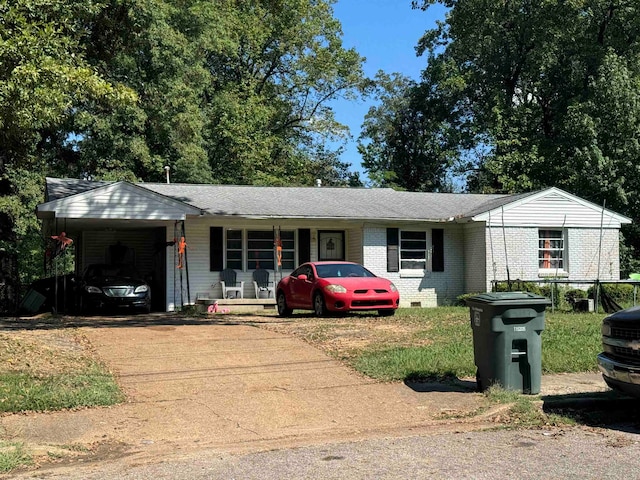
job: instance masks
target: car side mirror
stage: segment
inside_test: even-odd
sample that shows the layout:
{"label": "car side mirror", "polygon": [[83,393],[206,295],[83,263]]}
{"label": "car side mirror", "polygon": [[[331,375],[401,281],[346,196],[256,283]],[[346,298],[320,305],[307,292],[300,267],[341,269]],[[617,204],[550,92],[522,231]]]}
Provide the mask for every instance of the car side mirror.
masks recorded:
{"label": "car side mirror", "polygon": [[307,275],[303,274],[300,274],[297,278],[302,281],[306,281],[308,279]]}

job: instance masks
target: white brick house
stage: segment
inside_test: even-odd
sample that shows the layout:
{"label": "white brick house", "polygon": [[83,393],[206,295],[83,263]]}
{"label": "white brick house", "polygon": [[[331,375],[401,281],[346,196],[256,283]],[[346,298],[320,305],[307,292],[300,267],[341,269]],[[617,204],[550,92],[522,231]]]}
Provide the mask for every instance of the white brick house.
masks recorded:
{"label": "white brick house", "polygon": [[[107,262],[110,245],[126,244],[139,270],[154,277],[155,310],[173,310],[177,305],[195,302],[197,294],[221,298],[220,270],[232,267],[245,283],[244,298],[254,297],[252,274],[257,266],[270,269],[276,280],[292,271],[299,264],[309,260],[340,259],[362,263],[376,274],[391,279],[401,291],[401,306],[431,307],[453,302],[459,294],[489,290],[492,280],[507,280],[507,268],[511,279],[536,279],[550,276],[576,280],[619,280],[619,228],[631,220],[556,188],[519,195],[485,195],[400,192],[387,189],[197,185],[94,182],[48,178],[45,202],[36,210],[47,236],[64,232],[74,240],[77,270],[81,271],[87,264]],[[178,255],[174,242],[184,235],[187,243],[186,265],[177,270]],[[283,251],[281,268],[277,267],[273,250],[274,231],[281,234]]]}

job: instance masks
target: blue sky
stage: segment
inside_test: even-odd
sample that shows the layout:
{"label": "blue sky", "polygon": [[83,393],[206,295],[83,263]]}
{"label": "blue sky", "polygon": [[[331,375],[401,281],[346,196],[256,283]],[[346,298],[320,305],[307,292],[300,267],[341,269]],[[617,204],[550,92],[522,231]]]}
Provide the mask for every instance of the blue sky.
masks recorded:
{"label": "blue sky", "polygon": [[[439,5],[430,7],[428,11],[411,10],[411,0],[339,0],[333,5],[335,17],[341,22],[343,31],[343,43],[345,48],[355,48],[359,54],[367,59],[364,67],[365,75],[372,77],[380,70],[390,73],[397,72],[417,80],[426,64],[425,58],[416,56],[415,47],[419,39],[426,30],[435,26],[436,20],[443,19],[445,9]],[[356,148],[356,140],[360,132],[360,127],[369,108],[373,103],[373,99],[365,102],[353,102],[339,101],[332,104],[338,121],[350,127],[353,141],[348,144],[346,152],[342,155],[342,160],[352,164],[352,170],[361,172],[360,157]],[[362,175],[362,180],[368,180]]]}

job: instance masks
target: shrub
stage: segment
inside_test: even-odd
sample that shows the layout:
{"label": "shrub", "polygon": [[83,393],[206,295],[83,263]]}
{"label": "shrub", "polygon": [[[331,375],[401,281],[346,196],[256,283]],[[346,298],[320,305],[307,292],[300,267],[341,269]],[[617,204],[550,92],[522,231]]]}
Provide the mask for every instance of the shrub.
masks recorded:
{"label": "shrub", "polygon": [[456,297],[456,301],[454,305],[455,306],[461,306],[466,307],[467,305],[465,300],[469,298],[477,295],[480,293],[465,293],[467,294],[463,294]]}
{"label": "shrub", "polygon": [[[633,292],[634,288],[633,285],[627,284],[604,284],[599,287],[606,292],[615,302],[620,303],[633,303]],[[588,298],[595,298],[595,286],[591,286],[588,290]]]}
{"label": "shrub", "polygon": [[493,291],[496,292],[519,291],[533,293],[533,294],[542,295],[541,289],[537,284],[530,282],[524,282],[520,280],[515,280],[510,282],[511,284],[510,289],[508,282],[499,282],[494,285]]}

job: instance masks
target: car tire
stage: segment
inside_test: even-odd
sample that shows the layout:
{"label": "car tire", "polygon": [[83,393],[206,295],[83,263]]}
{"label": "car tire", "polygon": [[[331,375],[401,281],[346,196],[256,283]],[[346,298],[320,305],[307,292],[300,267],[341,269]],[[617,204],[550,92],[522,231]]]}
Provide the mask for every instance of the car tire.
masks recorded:
{"label": "car tire", "polygon": [[314,308],[314,312],[317,317],[321,317],[325,315],[326,313],[326,307],[324,299],[321,293],[316,293],[314,296],[314,300],[313,304]]}
{"label": "car tire", "polygon": [[378,310],[379,317],[380,316],[384,317],[393,316],[395,313],[395,309],[380,309],[382,310]]}
{"label": "car tire", "polygon": [[289,308],[286,301],[286,295],[282,292],[278,292],[277,297],[277,307],[278,315],[282,317],[286,317],[292,315],[292,309]]}

